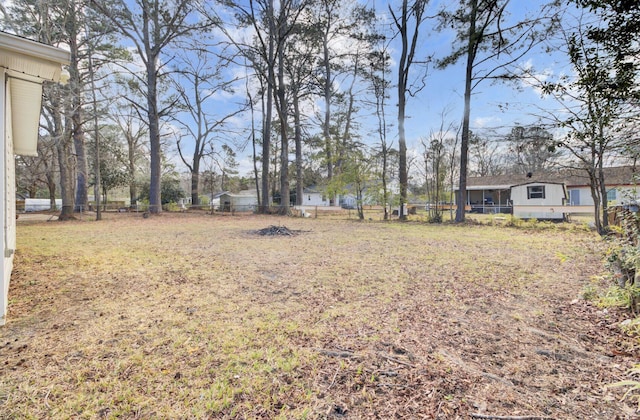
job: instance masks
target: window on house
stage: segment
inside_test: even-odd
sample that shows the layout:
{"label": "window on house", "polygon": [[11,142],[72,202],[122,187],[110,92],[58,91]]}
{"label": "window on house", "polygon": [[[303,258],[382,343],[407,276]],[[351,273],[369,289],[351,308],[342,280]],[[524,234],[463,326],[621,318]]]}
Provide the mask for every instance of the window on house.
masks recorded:
{"label": "window on house", "polygon": [[580,190],[576,189],[571,189],[573,190],[569,190],[569,201],[570,205],[579,205],[581,204],[580,199]]}
{"label": "window on house", "polygon": [[615,201],[617,198],[617,191],[615,188],[607,191],[607,201]]}
{"label": "window on house", "polygon": [[528,199],[544,199],[545,197],[545,186],[529,186],[527,187]]}

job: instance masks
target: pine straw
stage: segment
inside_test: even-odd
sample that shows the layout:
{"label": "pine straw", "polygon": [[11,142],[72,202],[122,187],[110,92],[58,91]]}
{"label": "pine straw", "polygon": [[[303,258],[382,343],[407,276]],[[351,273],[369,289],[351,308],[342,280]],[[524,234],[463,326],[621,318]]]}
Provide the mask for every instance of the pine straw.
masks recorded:
{"label": "pine straw", "polygon": [[[634,401],[619,401],[624,390],[603,387],[623,378],[638,356],[637,342],[619,334],[620,312],[600,310],[575,297],[602,270],[600,240],[586,232],[526,231],[495,227],[352,222],[271,217],[224,217],[184,214],[143,217],[117,214],[102,222],[38,223],[18,226],[18,250],[10,293],[9,323],[0,329],[0,418],[433,418],[506,417],[571,419],[633,417]],[[253,232],[274,223],[309,232],[304,235],[263,238]]]}

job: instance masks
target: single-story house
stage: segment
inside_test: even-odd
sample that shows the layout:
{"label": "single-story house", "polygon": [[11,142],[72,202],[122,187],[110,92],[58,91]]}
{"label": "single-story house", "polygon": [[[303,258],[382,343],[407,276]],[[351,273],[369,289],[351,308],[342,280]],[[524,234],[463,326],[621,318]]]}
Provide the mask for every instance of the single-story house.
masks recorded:
{"label": "single-story house", "polygon": [[[323,191],[314,186],[310,186],[303,189],[303,196],[301,204],[303,206],[330,206],[329,196]],[[339,202],[340,198],[338,196],[335,202]]]}
{"label": "single-story house", "polygon": [[70,54],[66,51],[6,33],[0,31],[0,74],[2,78],[0,85],[0,131],[2,135],[1,148],[2,181],[0,185],[0,194],[3,199],[3,204],[0,208],[0,217],[4,222],[2,231],[4,250],[4,256],[0,273],[0,325],[4,325],[6,321],[9,286],[16,246],[16,205],[15,154],[33,156],[37,155],[37,144],[40,118],[41,114],[42,84],[46,81],[58,82],[61,78],[62,66],[70,62]]}
{"label": "single-story house", "polygon": [[[572,206],[579,206],[586,210],[594,205],[590,190],[589,178],[584,170],[567,169],[538,173],[502,175],[498,176],[472,177],[467,178],[467,204],[472,212],[485,213],[511,213],[512,207],[511,187],[518,185],[536,182],[545,183],[560,183],[565,185],[568,195],[566,204]],[[605,167],[604,172],[608,200],[610,205],[622,205],[638,199],[640,195],[640,190],[636,184],[640,169],[633,166]]]}
{"label": "single-story house", "polygon": [[258,206],[258,199],[257,192],[254,188],[253,190],[247,190],[236,193],[225,192],[219,195],[219,210],[225,212],[252,212],[256,210]]}

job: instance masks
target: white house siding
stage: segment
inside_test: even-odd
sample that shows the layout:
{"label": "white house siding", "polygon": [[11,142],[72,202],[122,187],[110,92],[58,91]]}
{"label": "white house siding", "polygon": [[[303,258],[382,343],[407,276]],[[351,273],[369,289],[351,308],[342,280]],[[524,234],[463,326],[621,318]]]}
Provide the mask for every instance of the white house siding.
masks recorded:
{"label": "white house siding", "polygon": [[302,206],[329,206],[330,204],[328,197],[324,196],[323,193],[317,192],[304,192],[303,195],[303,199]]}
{"label": "white house siding", "polygon": [[4,200],[0,211],[3,222],[3,262],[2,279],[3,289],[0,298],[0,325],[5,325],[8,302],[8,293],[13,265],[13,259],[16,247],[16,207],[15,164],[13,141],[12,113],[10,84],[6,76],[6,72],[3,68],[1,75],[4,83],[0,83],[0,94],[3,99],[2,106],[4,118],[1,118],[4,141],[0,142],[0,152],[3,157],[3,178],[4,182],[0,183],[1,189],[0,193]]}
{"label": "white house siding", "polygon": [[593,206],[594,204],[590,189],[587,185],[586,187],[569,187],[568,190],[570,199],[568,203],[569,205]]}
{"label": "white house siding", "polygon": [[[0,209],[1,218],[4,222],[3,237],[3,245],[4,251],[2,277],[2,290],[0,296],[0,325],[4,325],[6,320],[8,293],[13,263],[13,251],[15,248],[15,191],[12,192],[15,184],[14,165],[14,160],[12,147],[11,114],[10,100],[6,75],[6,70],[2,67],[0,74],[4,83],[0,83],[0,98],[2,98],[2,102],[0,106],[3,112],[3,116],[0,120],[0,131],[4,133],[2,142],[0,142],[0,152],[3,159],[3,182],[0,183],[0,193],[4,200],[4,204]],[[12,207],[14,212],[13,221],[9,220]],[[13,201],[13,205],[9,204]]]}
{"label": "white house siding", "polygon": [[0,282],[0,325],[5,325],[8,303],[8,293],[16,243],[15,159],[14,152],[27,155],[37,155],[37,140],[42,92],[41,85],[44,80],[59,81],[61,72],[61,66],[69,62],[70,54],[62,50],[4,33],[0,33],[0,75],[2,79],[0,87],[0,131],[2,138],[0,145],[2,168],[2,180],[0,184],[0,194],[3,198],[3,204],[0,208],[0,217],[3,221],[3,244],[4,248]]}
{"label": "white house siding", "polygon": [[640,187],[619,186],[621,187],[612,187],[608,189],[615,189],[615,199],[609,201],[609,205],[622,205],[627,204],[631,202],[637,202],[640,198]]}
{"label": "white house siding", "polygon": [[[609,205],[611,206],[627,204],[632,201],[638,201],[640,198],[640,188],[636,187],[622,186],[607,186],[607,191],[615,190],[614,199],[609,199]],[[569,187],[568,189],[570,198],[569,205],[593,206],[594,202],[591,193],[590,188],[586,186],[582,187]]]}
{"label": "white house siding", "polygon": [[[566,197],[564,184],[544,183],[528,183],[511,187],[511,198],[513,205],[513,210],[514,216],[528,219],[532,218],[541,219],[563,219],[564,215],[562,211],[556,211],[555,207],[564,206]],[[529,198],[528,187],[544,187],[544,198]],[[518,210],[518,206],[526,206],[526,210]],[[532,211],[532,206],[540,208]]]}

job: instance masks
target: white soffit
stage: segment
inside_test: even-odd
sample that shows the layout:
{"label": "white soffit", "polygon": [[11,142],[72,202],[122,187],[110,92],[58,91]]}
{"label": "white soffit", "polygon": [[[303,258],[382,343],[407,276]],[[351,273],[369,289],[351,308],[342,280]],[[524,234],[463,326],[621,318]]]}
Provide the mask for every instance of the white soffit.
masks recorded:
{"label": "white soffit", "polygon": [[37,156],[37,145],[42,98],[42,82],[47,81],[59,82],[61,74],[61,66],[69,63],[70,53],[60,49],[5,33],[0,32],[0,66],[7,69],[7,85],[9,94],[7,98],[7,106],[11,106],[12,134],[14,146],[14,154],[32,156]]}
{"label": "white soffit", "polygon": [[10,100],[11,113],[12,126],[14,149],[14,154],[28,156],[37,156],[37,144],[41,109],[42,91],[42,83],[9,77],[9,84]]}
{"label": "white soffit", "polygon": [[70,53],[61,49],[5,33],[0,33],[0,66],[16,72],[46,80],[55,81],[59,81],[61,70],[61,65],[68,64],[70,59]]}
{"label": "white soffit", "polygon": [[508,190],[513,186],[509,184],[505,184],[503,185],[495,185],[475,186],[467,186],[467,190],[471,191],[472,190],[476,191],[481,190]]}

